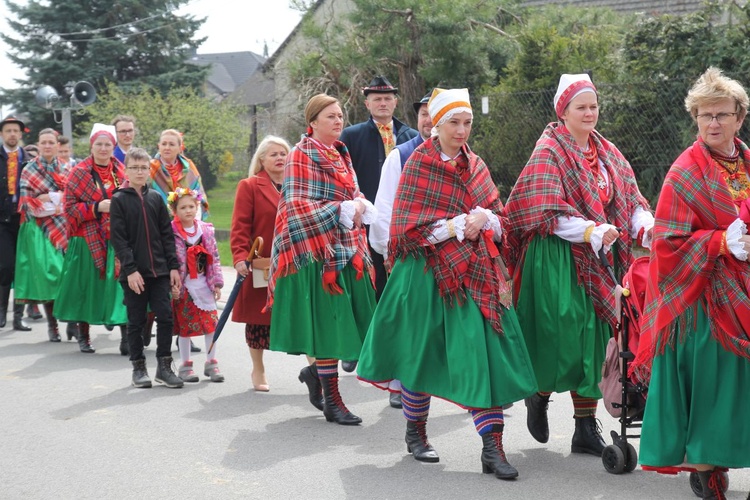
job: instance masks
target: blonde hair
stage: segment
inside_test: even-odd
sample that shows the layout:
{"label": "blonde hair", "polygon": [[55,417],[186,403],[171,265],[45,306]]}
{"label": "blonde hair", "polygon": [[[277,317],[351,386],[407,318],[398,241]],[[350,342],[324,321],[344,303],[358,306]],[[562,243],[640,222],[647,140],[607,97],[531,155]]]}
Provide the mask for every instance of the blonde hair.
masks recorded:
{"label": "blonde hair", "polygon": [[264,160],[270,146],[275,145],[283,147],[288,155],[291,148],[289,144],[282,138],[268,134],[261,142],[255,152],[251,160],[248,172],[248,176],[252,176],[257,174],[263,169],[262,160]]}
{"label": "blonde hair", "polygon": [[177,137],[178,139],[178,145],[182,146],[183,142],[182,135],[178,130],[174,129],[166,129],[162,131],[160,135],[159,142],[161,142],[162,137],[165,135],[172,135]]}
{"label": "blonde hair", "polygon": [[743,86],[737,81],[728,77],[724,76],[720,69],[713,67],[709,67],[695,83],[689,91],[685,100],[685,108],[694,119],[699,107],[714,104],[725,99],[732,99],[735,103],[735,108],[738,113],[741,120],[745,118],[750,100]]}
{"label": "blonde hair", "polygon": [[308,101],[304,111],[306,124],[309,126],[311,122],[316,120],[320,112],[327,107],[335,103],[340,105],[339,101],[335,98],[322,93],[314,96]]}

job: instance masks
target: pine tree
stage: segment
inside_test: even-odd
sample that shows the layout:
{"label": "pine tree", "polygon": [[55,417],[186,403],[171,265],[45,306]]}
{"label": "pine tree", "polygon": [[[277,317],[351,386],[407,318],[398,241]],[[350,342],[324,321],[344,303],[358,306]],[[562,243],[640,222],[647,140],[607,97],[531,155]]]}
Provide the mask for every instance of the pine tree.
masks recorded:
{"label": "pine tree", "polygon": [[20,86],[15,89],[3,89],[0,98],[4,104],[13,106],[18,113],[27,116],[30,128],[35,132],[46,126],[54,126],[53,114],[39,107],[34,100],[35,90],[45,84],[55,88],[65,102],[64,86],[69,82],[88,81],[98,90],[103,89],[109,80],[126,89],[146,84],[165,93],[172,87],[189,87],[200,91],[209,68],[188,64],[187,59],[204,40],[193,38],[205,19],[196,19],[192,16],[178,16],[174,12],[189,0],[119,0],[115,2],[99,0],[67,0],[63,2],[30,1],[24,5],[5,0],[9,10],[17,19],[8,19],[10,30],[0,35],[11,48],[8,55],[12,61],[25,70],[25,77],[14,80]]}

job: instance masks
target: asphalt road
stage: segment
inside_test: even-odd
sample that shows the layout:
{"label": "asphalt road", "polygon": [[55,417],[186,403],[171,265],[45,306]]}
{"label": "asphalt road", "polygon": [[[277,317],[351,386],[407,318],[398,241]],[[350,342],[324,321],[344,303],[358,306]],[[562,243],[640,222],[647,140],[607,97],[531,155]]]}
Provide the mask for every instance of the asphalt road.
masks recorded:
{"label": "asphalt road", "polygon": [[[147,497],[170,499],[403,499],[410,498],[455,499],[505,498],[510,499],[694,499],[686,475],[664,476],[640,470],[618,476],[607,473],[597,457],[570,454],[570,440],[573,432],[572,405],[567,394],[554,395],[550,406],[551,438],[546,446],[532,440],[525,427],[525,408],[521,402],[506,412],[505,448],[510,462],[520,471],[517,481],[505,482],[480,472],[481,440],[475,432],[469,415],[452,404],[434,398],[428,428],[429,439],[440,455],[439,464],[420,464],[405,452],[403,415],[387,405],[387,394],[357,381],[353,374],[342,374],[341,387],[345,403],[364,420],[361,426],[347,427],[329,423],[308,403],[305,388],[296,378],[305,358],[269,352],[266,361],[271,393],[252,391],[249,357],[241,325],[229,323],[219,343],[218,359],[227,381],[213,384],[201,375],[201,381],[177,390],[158,385],[149,390],[130,387],[131,364],[118,353],[119,332],[108,333],[103,327],[91,327],[96,354],[80,354],[76,342],[49,343],[44,320],[32,322],[32,333],[0,329],[0,499],[119,499]],[[750,470],[730,471],[729,499],[745,499],[750,489]],[[600,415],[606,436],[618,424],[601,409]],[[147,349],[149,374],[155,375],[154,345]],[[204,363],[206,352],[192,355],[197,367]],[[228,292],[234,279],[230,268],[226,270]]]}

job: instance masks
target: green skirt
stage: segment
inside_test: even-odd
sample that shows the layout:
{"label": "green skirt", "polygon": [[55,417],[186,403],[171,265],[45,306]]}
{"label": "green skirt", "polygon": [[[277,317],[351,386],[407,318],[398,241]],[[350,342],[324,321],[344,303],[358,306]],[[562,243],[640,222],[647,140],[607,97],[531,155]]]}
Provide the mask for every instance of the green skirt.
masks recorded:
{"label": "green skirt", "polygon": [[69,240],[68,249],[66,253],[57,297],[55,301],[55,316],[61,321],[78,321],[96,325],[118,325],[127,323],[127,313],[123,301],[124,294],[121,286],[115,277],[115,257],[113,248],[108,244],[105,278],[101,279],[86,241],[81,237],[74,237]]}
{"label": "green skirt", "polygon": [[750,467],[750,396],[750,360],[735,355],[725,350],[710,334],[708,319],[702,306],[693,308],[696,319],[695,329],[690,325],[685,333],[685,339],[654,358],[640,441],[640,460],[642,464],[653,467],[676,466],[683,464],[708,464],[732,468]]}
{"label": "green skirt", "polygon": [[270,350],[285,352],[292,354],[306,354],[315,358],[330,359],[357,360],[375,307],[374,290],[368,276],[357,281],[355,270],[348,264],[338,276],[338,285],[344,290],[343,294],[331,295],[322,288],[323,263],[314,261],[292,274],[279,278],[276,283],[270,329],[273,333],[270,339]]}
{"label": "green skirt", "polygon": [[62,272],[64,258],[62,252],[56,249],[51,242],[45,235],[43,229],[37,225],[36,220],[23,223],[20,227],[17,244],[14,292],[16,300],[35,302],[49,302],[55,299],[59,285]]}
{"label": "green skirt", "polygon": [[611,327],[596,316],[592,302],[578,281],[570,243],[555,236],[544,238],[537,236],[531,241],[526,253],[516,307],[520,323],[534,368],[540,392],[559,392],[574,391],[584,397],[598,399],[602,397],[598,385],[601,379],[602,365],[605,357],[606,345],[611,335]]}
{"label": "green skirt", "polygon": [[475,302],[468,296],[463,304],[448,305],[441,297],[431,270],[427,269],[425,258],[409,258],[396,262],[377,307],[364,344],[358,367],[359,377],[380,387],[386,386],[390,380],[397,379],[409,390],[433,395],[453,402],[467,408],[494,408],[531,396],[537,389],[533,370],[514,309],[505,310],[502,320],[504,334],[498,334],[484,317]]}

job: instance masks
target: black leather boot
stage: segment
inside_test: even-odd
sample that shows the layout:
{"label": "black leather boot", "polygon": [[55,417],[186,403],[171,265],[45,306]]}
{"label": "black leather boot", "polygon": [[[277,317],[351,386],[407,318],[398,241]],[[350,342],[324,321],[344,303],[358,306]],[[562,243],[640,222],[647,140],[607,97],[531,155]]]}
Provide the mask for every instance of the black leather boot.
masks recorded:
{"label": "black leather boot", "polygon": [[298,377],[299,381],[306,384],[308,389],[310,403],[316,408],[322,412],[324,409],[324,402],[322,388],[315,363],[302,369]]}
{"label": "black leather boot", "polygon": [[7,323],[7,315],[10,293],[11,288],[8,286],[0,286],[0,328],[4,328]]}
{"label": "black leather boot", "polygon": [[125,356],[129,355],[129,347],[128,340],[127,329],[126,325],[120,325],[121,336],[119,348],[121,356]]}
{"label": "black leather boot", "polygon": [[417,421],[407,420],[405,440],[407,447],[407,452],[412,453],[415,459],[419,461],[433,463],[439,462],[439,456],[432,446],[429,444],[426,432],[426,419]]}
{"label": "black leather boot", "polygon": [[27,304],[27,315],[30,319],[34,320],[38,320],[42,318],[42,315],[39,309],[37,304]]}
{"label": "black leather boot", "polygon": [[703,499],[718,500],[726,500],[725,492],[728,486],[725,481],[725,477],[718,468],[710,471],[699,471],[698,473],[701,483],[703,493],[702,496]]}
{"label": "black leather boot", "polygon": [[138,360],[132,361],[133,368],[132,381],[132,385],[137,388],[152,388],[152,383],[150,379],[146,368],[145,359],[140,359]]}
{"label": "black leather boot", "polygon": [[324,396],[324,407],[323,412],[325,417],[328,422],[335,422],[341,425],[357,425],[361,423],[362,419],[350,412],[344,403],[339,392],[338,381],[338,376],[330,377],[320,378]]}
{"label": "black leather boot", "polygon": [[503,434],[502,430],[498,432],[489,432],[482,435],[483,446],[481,455],[482,471],[487,474],[493,473],[498,479],[509,480],[514,479],[518,476],[518,472],[513,466],[508,463],[503,447],[502,438]]}
{"label": "black leather boot", "polygon": [[78,342],[81,353],[94,353],[95,349],[92,347],[90,339],[89,332],[90,324],[82,322],[78,324],[79,328],[78,337]]}
{"label": "black leather boot", "polygon": [[43,307],[44,307],[47,318],[48,326],[48,337],[51,342],[61,342],[61,338],[59,332],[58,323],[53,313],[53,303],[45,303]]}
{"label": "black leather boot", "polygon": [[355,371],[358,363],[357,359],[352,361],[341,361],[341,365],[343,370],[348,373],[351,373]]}
{"label": "black leather boot", "polygon": [[549,428],[547,412],[549,400],[549,396],[543,396],[536,392],[533,396],[525,399],[525,404],[527,408],[527,428],[534,439],[541,443],[547,443],[549,438]]}
{"label": "black leather boot", "polygon": [[403,408],[401,393],[399,392],[392,392],[390,393],[389,394],[389,403],[390,407],[394,408],[399,409]]}
{"label": "black leather boot", "polygon": [[31,331],[31,327],[28,326],[23,320],[25,305],[22,303],[15,303],[13,316],[14,316],[13,323],[13,329],[17,331]]}
{"label": "black leather boot", "polygon": [[79,334],[79,324],[76,322],[68,322],[66,328],[66,332],[67,340],[69,341],[73,339],[77,339]]}
{"label": "black leather boot", "polygon": [[161,357],[157,358],[158,362],[157,369],[155,377],[155,381],[163,384],[170,388],[182,388],[184,384],[183,380],[178,377],[174,372],[172,368],[173,359],[170,355],[166,357]]}
{"label": "black leather boot", "polygon": [[606,446],[606,444],[601,435],[601,429],[594,416],[587,416],[589,417],[575,418],[575,431],[572,439],[571,450],[574,453],[586,453],[601,457],[602,452]]}

